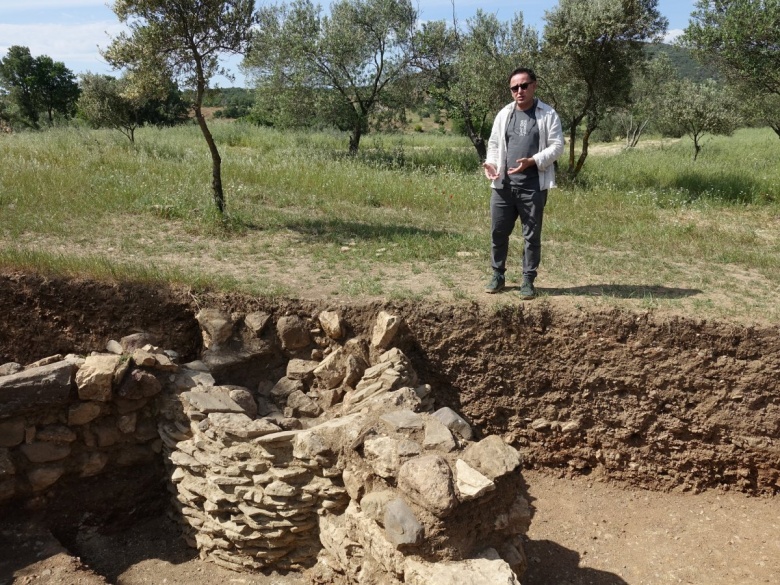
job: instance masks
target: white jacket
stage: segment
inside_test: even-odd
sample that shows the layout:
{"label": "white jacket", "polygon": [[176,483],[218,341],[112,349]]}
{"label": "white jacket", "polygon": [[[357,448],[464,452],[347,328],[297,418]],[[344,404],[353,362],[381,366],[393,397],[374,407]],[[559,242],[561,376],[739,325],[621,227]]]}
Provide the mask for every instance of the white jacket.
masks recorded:
{"label": "white jacket", "polygon": [[[555,187],[555,172],[553,163],[560,157],[564,149],[564,141],[560,119],[556,111],[550,106],[537,99],[536,112],[536,118],[539,131],[539,152],[532,156],[539,171],[540,189],[545,190]],[[505,177],[507,149],[506,136],[506,127],[511,114],[516,105],[514,101],[500,110],[495,119],[488,144],[486,162],[493,164],[500,174],[499,178],[492,182],[492,188],[501,188]]]}

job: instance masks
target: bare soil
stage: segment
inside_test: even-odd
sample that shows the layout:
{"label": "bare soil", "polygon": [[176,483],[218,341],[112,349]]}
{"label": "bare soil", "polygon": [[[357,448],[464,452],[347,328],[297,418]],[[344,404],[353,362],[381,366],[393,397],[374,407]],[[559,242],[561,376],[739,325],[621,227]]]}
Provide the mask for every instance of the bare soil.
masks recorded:
{"label": "bare soil", "polygon": [[[705,585],[776,584],[780,573],[780,507],[776,499],[747,497],[743,494],[710,491],[697,495],[640,491],[583,478],[563,479],[530,470],[524,473],[534,514],[525,547],[530,566],[522,580],[524,585],[639,585],[686,584]],[[0,584],[58,585],[63,584],[103,585],[190,584],[304,585],[304,576],[295,574],[238,574],[202,560],[178,538],[175,523],[163,516],[139,521],[121,532],[112,532],[108,527],[83,529],[68,551],[42,525],[27,522],[4,524],[0,531]]]}
{"label": "bare soil", "polygon": [[[438,405],[449,405],[467,416],[481,433],[499,433],[520,449],[526,461],[524,476],[534,515],[526,546],[530,567],[522,583],[616,584],[669,583],[709,584],[776,583],[780,580],[780,504],[776,496],[780,488],[780,330],[775,325],[751,326],[614,310],[586,311],[553,301],[491,309],[473,303],[449,304],[265,300],[232,295],[202,295],[197,302],[185,291],[126,284],[48,278],[32,274],[0,273],[0,362],[27,363],[54,353],[85,353],[103,347],[107,341],[142,329],[154,334],[160,346],[177,350],[185,361],[197,356],[201,338],[194,317],[199,305],[216,306],[235,312],[263,309],[276,316],[291,312],[310,316],[327,307],[342,311],[354,334],[366,334],[379,308],[400,312],[406,321],[402,349],[411,357],[422,379],[432,384]],[[302,575],[241,575],[202,561],[180,541],[163,507],[164,494],[150,488],[148,506],[124,507],[116,499],[124,486],[103,486],[105,508],[115,512],[97,519],[89,503],[63,492],[58,498],[71,509],[52,519],[53,500],[32,502],[27,510],[0,511],[0,584],[37,583],[170,583],[291,585],[305,582]]]}

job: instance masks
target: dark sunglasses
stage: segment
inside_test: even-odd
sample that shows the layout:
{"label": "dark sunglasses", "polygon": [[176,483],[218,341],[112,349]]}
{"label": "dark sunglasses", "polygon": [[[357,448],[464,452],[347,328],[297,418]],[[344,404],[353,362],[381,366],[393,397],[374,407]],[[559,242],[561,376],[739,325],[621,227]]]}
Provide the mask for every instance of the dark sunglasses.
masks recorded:
{"label": "dark sunglasses", "polygon": [[533,84],[533,80],[529,82],[523,83],[516,85],[510,87],[511,92],[514,93],[518,92],[520,89],[525,90],[532,84]]}

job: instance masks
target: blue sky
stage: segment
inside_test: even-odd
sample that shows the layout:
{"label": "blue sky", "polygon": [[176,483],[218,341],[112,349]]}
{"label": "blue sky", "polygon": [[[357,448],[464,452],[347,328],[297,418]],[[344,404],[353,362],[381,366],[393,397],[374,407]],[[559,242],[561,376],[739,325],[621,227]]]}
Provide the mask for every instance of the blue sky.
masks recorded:
{"label": "blue sky", "polygon": [[[76,74],[89,72],[115,74],[101,57],[98,48],[105,48],[113,37],[123,29],[109,6],[111,0],[0,0],[0,59],[12,45],[28,46],[33,56],[47,55],[56,61],[61,61]],[[544,24],[544,12],[557,6],[557,0],[520,0],[489,2],[469,0],[455,0],[455,11],[459,21],[464,22],[479,8],[494,13],[502,20],[510,20],[516,11],[522,12],[526,23],[542,31]],[[669,33],[672,38],[677,35],[687,26],[690,14],[694,8],[694,0],[659,0],[659,9],[669,20]],[[421,20],[451,19],[453,10],[451,0],[420,0],[418,4]],[[236,75],[235,83],[225,79],[216,80],[220,86],[243,85],[244,80],[237,68],[240,58],[232,60],[229,65]],[[330,5],[330,0],[319,2],[324,6]],[[257,5],[272,3],[258,0]]]}

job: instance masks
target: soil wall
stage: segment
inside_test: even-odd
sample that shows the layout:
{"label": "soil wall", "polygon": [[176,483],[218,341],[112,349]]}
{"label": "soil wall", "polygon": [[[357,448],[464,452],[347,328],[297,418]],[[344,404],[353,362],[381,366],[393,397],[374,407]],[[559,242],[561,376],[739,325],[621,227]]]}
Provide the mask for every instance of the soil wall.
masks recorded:
{"label": "soil wall", "polygon": [[661,319],[650,313],[602,312],[572,312],[541,301],[496,311],[474,303],[448,306],[416,303],[347,304],[255,299],[238,295],[201,295],[196,298],[187,291],[131,284],[109,284],[14,273],[0,275],[0,363],[15,361],[23,364],[54,353],[85,353],[135,331],[149,331],[159,346],[174,349],[186,360],[196,358],[202,342],[194,314],[204,306],[236,312],[265,311],[274,319],[287,314],[313,315],[324,309],[337,310],[351,330],[348,335],[365,335],[381,307],[405,318],[404,336],[399,346],[430,384],[438,406],[449,406],[466,416],[482,434],[502,434],[524,453],[526,466],[554,468],[565,474],[592,474],[652,489],[699,490],[718,486],[758,494],[776,494],[780,489],[780,328],[755,328],[683,318]]}

